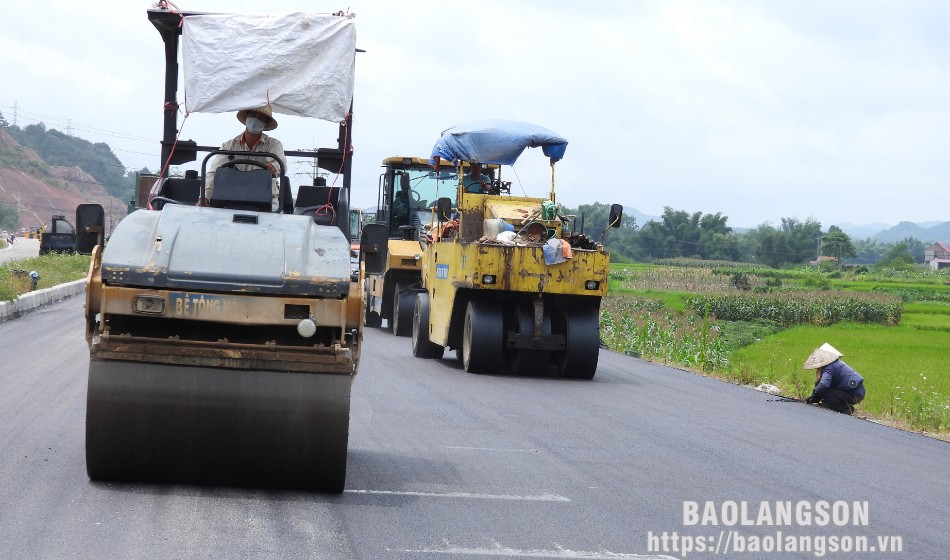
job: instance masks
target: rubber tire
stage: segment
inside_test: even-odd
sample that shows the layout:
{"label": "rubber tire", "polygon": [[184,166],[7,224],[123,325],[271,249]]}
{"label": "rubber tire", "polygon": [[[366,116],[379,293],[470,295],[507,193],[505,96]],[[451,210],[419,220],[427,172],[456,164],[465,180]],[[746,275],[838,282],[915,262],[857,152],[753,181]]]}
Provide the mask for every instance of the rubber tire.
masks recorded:
{"label": "rubber tire", "polygon": [[407,288],[409,284],[405,283],[397,283],[393,295],[393,309],[390,323],[394,335],[406,337],[411,336],[412,330],[412,318],[414,302],[414,292],[408,292],[400,293]]}
{"label": "rubber tire", "polygon": [[414,307],[412,327],[412,350],[415,357],[427,359],[437,359],[442,358],[444,351],[444,347],[430,341],[429,336],[429,301],[427,292],[418,292],[416,296]]}
{"label": "rubber tire", "polygon": [[376,312],[370,311],[366,312],[365,326],[369,328],[378,328],[382,326],[382,319],[380,315]]}
{"label": "rubber tire", "polygon": [[496,371],[501,363],[503,355],[503,315],[500,307],[494,303],[486,301],[472,300],[467,305],[464,322],[463,333],[463,367],[467,373],[484,373]]}
{"label": "rubber tire", "polygon": [[599,310],[595,307],[570,307],[561,310],[555,329],[560,334],[565,335],[565,350],[555,356],[558,374],[564,378],[592,380],[596,372],[600,346],[599,327]]}
{"label": "rubber tire", "polygon": [[366,327],[371,328],[378,328],[382,326],[382,318],[378,312],[372,311],[370,305],[371,297],[369,293],[369,281],[367,278],[366,282],[366,286],[364,290],[365,296],[365,304],[366,306],[364,314],[364,322]]}

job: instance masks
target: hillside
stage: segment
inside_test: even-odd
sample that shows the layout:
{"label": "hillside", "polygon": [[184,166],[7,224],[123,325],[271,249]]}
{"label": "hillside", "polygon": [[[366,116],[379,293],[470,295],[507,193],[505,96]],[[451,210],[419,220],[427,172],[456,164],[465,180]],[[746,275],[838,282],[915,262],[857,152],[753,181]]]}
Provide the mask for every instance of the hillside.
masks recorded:
{"label": "hillside", "polygon": [[[42,226],[48,222],[52,214],[64,214],[69,221],[73,222],[76,208],[80,203],[100,203],[106,211],[106,230],[111,232],[112,222],[118,222],[126,213],[126,202],[109,194],[92,176],[76,166],[49,166],[32,150],[23,147],[10,136],[5,129],[0,128],[0,204],[18,210],[18,222],[15,227]],[[11,223],[4,227],[12,227]]]}
{"label": "hillside", "polygon": [[928,244],[940,241],[950,241],[950,222],[941,223],[927,227],[910,222],[904,221],[890,228],[875,235],[872,239],[880,243],[892,243],[899,242],[907,238],[914,238]]}

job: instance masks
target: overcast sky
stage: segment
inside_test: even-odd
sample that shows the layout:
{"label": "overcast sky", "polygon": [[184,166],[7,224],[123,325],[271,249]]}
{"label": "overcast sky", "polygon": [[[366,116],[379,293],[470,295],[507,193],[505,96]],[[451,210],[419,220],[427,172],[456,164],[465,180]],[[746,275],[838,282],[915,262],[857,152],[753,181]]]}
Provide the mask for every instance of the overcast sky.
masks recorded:
{"label": "overcast sky", "polygon": [[[179,0],[181,10],[254,14],[348,10],[356,14],[358,46],[355,93],[353,202],[360,207],[375,205],[380,161],[390,155],[428,155],[441,131],[458,123],[488,118],[520,120],[550,128],[570,140],[566,156],[556,167],[558,199],[568,207],[590,202],[618,203],[658,216],[665,206],[690,212],[724,213],[732,226],[778,225],[783,217],[815,218],[824,225],[950,220],[950,1],[856,1],[659,1],[489,0],[483,1],[351,0],[338,4],[309,1]],[[0,113],[21,126],[38,122],[111,147],[128,168],[159,167],[164,68],[162,41],[144,13],[153,3],[133,0],[84,2],[38,0],[6,3],[0,45]],[[335,125],[277,114],[281,126],[273,133],[289,150],[336,146]],[[181,137],[216,146],[242,129],[233,114],[189,116]],[[516,163],[517,176],[528,196],[543,196],[551,184],[547,163],[538,150],[530,150]]]}

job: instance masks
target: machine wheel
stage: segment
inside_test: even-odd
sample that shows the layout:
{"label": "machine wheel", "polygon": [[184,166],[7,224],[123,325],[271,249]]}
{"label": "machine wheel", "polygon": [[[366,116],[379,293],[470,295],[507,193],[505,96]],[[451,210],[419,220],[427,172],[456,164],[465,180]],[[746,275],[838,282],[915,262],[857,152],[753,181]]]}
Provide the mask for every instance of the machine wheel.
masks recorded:
{"label": "machine wheel", "polygon": [[501,308],[492,302],[473,300],[468,303],[464,320],[463,339],[463,366],[466,372],[479,373],[488,372],[497,368],[502,361],[503,345],[503,319]]}
{"label": "machine wheel", "polygon": [[417,357],[430,359],[441,358],[444,352],[444,347],[430,341],[429,336],[429,308],[428,293],[424,292],[420,292],[416,296],[413,315],[412,326],[412,345],[413,355]]}
{"label": "machine wheel", "polygon": [[85,448],[87,475],[93,480],[269,487],[342,493],[345,483],[350,401],[351,375],[309,375],[261,370],[229,370],[91,358],[87,391]]}
{"label": "machine wheel", "polygon": [[[513,372],[518,375],[537,376],[545,373],[550,361],[550,352],[543,350],[521,349],[512,349],[509,358],[509,364]],[[534,308],[519,306],[515,311],[517,315],[512,322],[516,332],[520,334],[532,334],[534,330]],[[551,318],[549,313],[544,313],[541,334],[548,334],[552,332]]]}
{"label": "machine wheel", "polygon": [[366,313],[365,326],[371,328],[378,328],[382,326],[382,319],[378,313],[373,311],[367,311]]}
{"label": "machine wheel", "polygon": [[410,284],[401,282],[396,284],[393,296],[393,309],[390,323],[393,333],[397,336],[410,336],[412,331],[412,319],[414,300],[414,292],[404,292]]}
{"label": "machine wheel", "polygon": [[378,312],[371,310],[371,297],[369,293],[369,289],[368,280],[364,290],[365,296],[365,309],[364,318],[365,326],[371,328],[379,328],[382,324],[382,318]]}
{"label": "machine wheel", "polygon": [[599,354],[599,312],[597,307],[568,307],[560,310],[559,319],[554,326],[555,332],[565,336],[565,350],[555,356],[558,374],[564,377],[575,379],[592,379],[596,371]]}

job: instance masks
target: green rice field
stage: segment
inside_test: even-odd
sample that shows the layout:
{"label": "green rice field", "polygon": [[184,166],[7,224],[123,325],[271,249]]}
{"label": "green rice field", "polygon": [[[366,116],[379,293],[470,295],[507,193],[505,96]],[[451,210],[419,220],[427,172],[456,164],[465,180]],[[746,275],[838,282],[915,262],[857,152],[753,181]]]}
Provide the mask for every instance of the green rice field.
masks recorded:
{"label": "green rice field", "polygon": [[[803,398],[812,393],[815,372],[802,369],[803,361],[816,348],[827,341],[846,355],[843,359],[866,379],[867,397],[857,408],[859,414],[888,421],[907,428],[950,437],[950,299],[950,287],[944,277],[926,273],[905,273],[900,277],[839,277],[808,270],[755,270],[745,275],[750,284],[742,291],[729,280],[737,273],[700,265],[689,267],[677,262],[677,266],[623,265],[611,268],[611,294],[604,303],[602,338],[622,351],[642,354],[644,358],[674,364],[747,385],[769,383],[778,386],[784,396]],[[845,306],[896,305],[898,321],[850,322],[846,313],[834,323],[818,325],[812,317],[770,333],[768,329],[755,329],[752,322],[710,320],[708,336],[697,332],[698,323],[684,303],[695,296],[740,294],[754,301],[761,290],[765,299],[771,291],[786,299],[807,301],[823,294],[851,292],[857,300]],[[663,302],[667,311],[665,321],[651,320],[650,327],[664,343],[660,351],[639,333],[638,340],[624,340],[627,332],[638,332],[635,328],[617,328],[618,324],[636,326],[646,321],[629,299],[634,298]],[[784,278],[781,283],[765,284],[768,278]],[[706,346],[693,351],[698,339]],[[695,356],[682,361],[677,355]],[[694,357],[699,355],[706,361],[699,363]]]}

